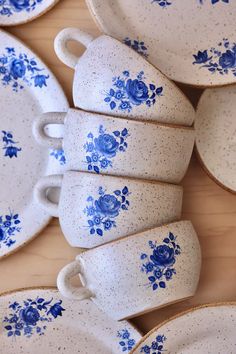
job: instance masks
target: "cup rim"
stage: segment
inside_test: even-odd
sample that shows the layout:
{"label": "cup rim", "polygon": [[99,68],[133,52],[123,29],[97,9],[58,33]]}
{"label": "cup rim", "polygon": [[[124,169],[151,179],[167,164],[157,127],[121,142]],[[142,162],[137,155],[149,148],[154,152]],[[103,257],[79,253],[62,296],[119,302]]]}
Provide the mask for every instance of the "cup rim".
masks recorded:
{"label": "cup rim", "polygon": [[117,244],[121,242],[126,239],[133,238],[142,237],[144,233],[149,232],[147,231],[152,231],[156,229],[167,228],[172,225],[180,224],[190,224],[194,230],[195,230],[191,221],[190,220],[182,219],[180,220],[168,223],[165,223],[159,226],[147,228],[140,232],[134,233],[131,234],[127,236],[123,236],[118,239],[112,240],[107,242],[107,243],[93,247],[92,249],[83,250],[80,254],[76,255],[75,260],[80,259],[80,256],[85,254],[89,252],[89,253],[96,252],[98,248],[99,249],[102,248],[106,248],[106,246],[110,246],[110,245],[115,243]]}
{"label": "cup rim", "polygon": [[134,177],[128,176],[129,177],[124,176],[120,176],[112,174],[108,174],[100,173],[99,174],[88,172],[90,171],[85,171],[67,170],[69,171],[65,171],[63,175],[63,180],[65,176],[77,174],[88,175],[92,177],[98,178],[101,177],[107,180],[110,179],[120,179],[128,181],[134,181],[141,184],[152,184],[169,187],[178,190],[178,189],[183,191],[183,186],[178,184],[167,182],[157,180],[141,178]]}
{"label": "cup rim", "polygon": [[157,126],[161,128],[174,129],[181,130],[185,130],[193,132],[195,131],[194,124],[194,123],[190,126],[174,124],[170,123],[163,123],[158,121],[150,120],[136,119],[127,117],[115,116],[111,116],[111,115],[99,112],[95,112],[87,111],[83,109],[76,107],[74,108],[69,108],[67,112],[66,117],[65,119],[69,119],[67,117],[71,111],[74,112],[81,112],[89,115],[94,115],[100,117],[102,116],[106,119],[108,119],[120,121],[127,121],[132,124],[136,124],[153,125]]}

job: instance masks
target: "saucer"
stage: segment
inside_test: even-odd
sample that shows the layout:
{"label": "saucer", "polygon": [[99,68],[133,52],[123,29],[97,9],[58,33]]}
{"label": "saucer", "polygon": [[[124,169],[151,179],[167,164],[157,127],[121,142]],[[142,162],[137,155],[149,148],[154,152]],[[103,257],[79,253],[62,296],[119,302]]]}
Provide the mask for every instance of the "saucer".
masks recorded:
{"label": "saucer", "polygon": [[78,353],[89,354],[115,354],[128,353],[141,338],[140,334],[131,324],[126,321],[119,322],[112,320],[101,311],[90,301],[85,301],[81,302],[68,300],[62,297],[56,289],[28,289],[0,295],[0,330],[1,352],[5,354],[35,354],[48,353],[52,354],[65,353],[74,354]]}
{"label": "saucer", "polygon": [[165,322],[148,333],[139,343],[132,352],[134,354],[143,353],[154,354],[197,354],[201,353],[208,354],[223,353],[232,354],[236,352],[236,338],[235,334],[236,322],[236,303],[227,303],[225,304],[214,304],[192,309],[173,318]]}
{"label": "saucer", "polygon": [[[50,221],[50,216],[46,213],[33,201],[33,188],[39,178],[43,176],[55,173],[61,173],[63,167],[60,152],[56,151],[48,151],[37,144],[32,135],[32,123],[35,116],[48,111],[66,111],[68,107],[66,97],[54,76],[40,59],[22,43],[12,36],[0,29],[0,106],[1,110],[0,127],[0,177],[1,181],[0,190],[1,197],[0,202],[0,258],[14,251],[37,235]],[[55,135],[61,134],[59,130],[51,126],[48,134]]]}
{"label": "saucer", "polygon": [[28,22],[42,15],[46,12],[50,10],[59,0],[6,0],[0,0],[0,26],[11,26],[20,24]]}
{"label": "saucer", "polygon": [[223,85],[236,82],[236,51],[235,20],[236,2],[232,0],[138,0],[134,1],[120,0],[86,0],[90,10],[101,30],[107,34],[120,40],[138,52],[167,76],[173,80],[187,84],[199,86],[210,86]]}
{"label": "saucer", "polygon": [[217,183],[231,192],[236,193],[236,122],[235,118],[236,106],[236,85],[208,90],[206,90],[202,95],[198,105],[195,123],[196,139],[196,147],[201,162],[208,173]]}

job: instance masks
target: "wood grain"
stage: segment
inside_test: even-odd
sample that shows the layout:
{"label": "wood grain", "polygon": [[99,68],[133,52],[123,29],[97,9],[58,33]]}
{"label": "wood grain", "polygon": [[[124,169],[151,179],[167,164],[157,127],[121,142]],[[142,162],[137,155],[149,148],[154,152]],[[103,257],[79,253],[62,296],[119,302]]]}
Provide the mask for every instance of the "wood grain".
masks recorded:
{"label": "wood grain", "polygon": [[[198,233],[202,248],[203,258],[202,272],[198,290],[195,297],[183,303],[176,304],[140,317],[135,319],[134,323],[145,333],[159,323],[171,316],[194,305],[217,301],[229,301],[236,300],[236,196],[222,189],[208,177],[199,164],[194,154],[189,169],[183,183],[185,189],[184,198],[183,217],[192,221]],[[71,248],[66,242],[60,230],[58,222],[54,219],[46,229],[34,240],[16,253],[0,261],[0,291],[5,291],[17,288],[30,286],[55,285],[56,276],[61,267],[73,259],[81,250]],[[62,64],[57,58],[53,49],[53,39],[61,28],[76,26],[96,36],[99,32],[88,11],[84,0],[61,0],[52,10],[33,22],[16,27],[5,28],[22,40],[34,50],[45,62],[55,74],[62,85],[71,104],[72,104],[71,92],[72,88],[73,71]],[[183,90],[190,98],[195,106],[198,101],[202,91],[192,88],[181,86]],[[80,55],[84,49],[74,45],[72,49]]]}

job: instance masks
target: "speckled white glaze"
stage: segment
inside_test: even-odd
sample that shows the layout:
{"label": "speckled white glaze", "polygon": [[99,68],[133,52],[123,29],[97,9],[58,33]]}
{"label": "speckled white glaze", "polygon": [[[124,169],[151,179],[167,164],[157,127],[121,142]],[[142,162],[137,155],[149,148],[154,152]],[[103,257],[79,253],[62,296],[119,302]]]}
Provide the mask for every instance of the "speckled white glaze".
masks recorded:
{"label": "speckled white glaze", "polygon": [[[139,51],[145,55],[149,61],[167,76],[176,81],[194,85],[207,86],[228,84],[236,81],[236,78],[230,68],[236,69],[235,60],[231,61],[233,54],[233,49],[231,53],[232,57],[225,64],[226,71],[223,76],[218,70],[214,73],[202,65],[209,65],[210,60],[199,65],[193,64],[195,61],[194,55],[200,52],[208,51],[208,57],[211,58],[213,53],[209,52],[212,47],[224,53],[234,45],[235,41],[235,16],[236,4],[234,0],[225,1],[201,0],[138,0],[134,1],[120,0],[86,0],[89,8],[96,21],[103,32],[122,41],[129,39],[133,46],[136,39],[140,44]],[[217,45],[225,38],[230,42],[230,47],[226,48]],[[213,58],[211,62],[219,64],[219,58]],[[143,51],[141,47],[146,47]]]}
{"label": "speckled white glaze", "polygon": [[[118,320],[133,317],[160,307],[194,295],[196,290],[199,278],[201,265],[201,253],[198,239],[190,221],[182,221],[153,229],[101,246],[78,255],[75,261],[62,269],[58,276],[57,285],[63,296],[74,299],[83,300],[81,299],[90,298],[111,317]],[[167,239],[170,232],[176,237],[175,244],[180,246],[180,254],[173,256],[176,260],[171,266],[176,270],[172,278],[166,282],[166,288],[159,286],[155,291],[149,283],[150,278],[153,274],[152,270],[148,274],[141,269],[145,261],[144,253],[149,255],[153,252],[150,246],[150,241],[158,247],[163,244],[163,240]],[[71,284],[71,278],[79,274],[85,287],[76,287]],[[164,252],[160,252],[167,262],[171,260],[168,256],[172,245],[169,243]],[[163,273],[167,269],[163,267],[162,269]],[[157,258],[154,259],[157,265]]]}
{"label": "speckled white glaze", "polygon": [[[193,123],[195,112],[191,104],[181,91],[159,71],[151,65],[141,56],[117,40],[105,35],[99,37],[95,39],[89,35],[75,28],[67,28],[60,32],[55,39],[55,51],[59,58],[67,65],[75,69],[73,88],[73,97],[75,106],[89,111],[145,120],[152,120],[167,123],[172,123],[185,125],[189,126]],[[69,52],[67,48],[67,43],[71,40],[78,41],[87,47],[85,53],[79,58]],[[152,96],[150,85],[154,85],[158,88],[162,87],[162,93],[156,96],[156,103],[148,106],[145,99],[148,90],[148,97]],[[110,104],[104,100],[113,91],[117,91],[115,96],[123,94],[124,98],[116,101],[116,107],[110,108]],[[124,87],[120,90],[115,83],[114,78],[124,80]],[[129,103],[130,109],[119,108],[121,102]],[[138,85],[137,76],[141,72],[143,72],[143,78],[138,80],[143,83]],[[130,82],[128,84],[128,77],[123,78],[123,73],[129,73]]]}
{"label": "speckled white glaze", "polygon": [[[37,203],[46,211],[54,216],[58,216],[62,230],[68,242],[75,247],[91,248],[121,237],[136,233],[145,229],[180,219],[181,215],[182,201],[183,192],[182,187],[170,184],[159,183],[125,178],[91,174],[91,173],[68,171],[63,176],[50,176],[39,180],[35,188],[35,198]],[[59,205],[51,203],[47,198],[46,191],[51,187],[61,187],[60,198]],[[89,220],[94,220],[95,216],[100,218],[100,222],[94,225],[95,230],[102,229],[104,235],[90,234]],[[122,193],[116,195],[115,191],[121,191],[127,187],[127,193],[123,194],[128,202],[127,207],[123,211]],[[105,201],[104,196],[109,195],[111,204],[106,205],[109,210],[103,210]],[[103,223],[108,220],[116,224],[108,230]],[[97,209],[96,205],[100,207],[98,212],[89,213],[90,208]],[[104,194],[101,194],[100,187],[104,190]],[[93,200],[89,201],[92,196]]]}
{"label": "speckled white glaze", "polygon": [[[50,174],[62,172],[60,163],[52,156],[48,150],[38,145],[32,135],[32,122],[35,116],[47,111],[66,111],[69,107],[65,96],[55,77],[38,57],[14,37],[1,30],[0,33],[0,58],[7,57],[6,47],[15,49],[15,55],[25,54],[30,59],[34,59],[37,68],[41,70],[39,75],[46,75],[47,79],[47,86],[35,86],[33,81],[28,86],[26,81],[21,78],[14,80],[11,75],[11,80],[8,85],[4,85],[4,81],[0,80],[0,104],[1,108],[0,147],[0,178],[1,182],[0,187],[0,214],[1,218],[0,227],[0,257],[5,256],[23,245],[30,240],[46,226],[50,219],[50,215],[40,208],[33,198],[33,189],[35,184],[40,177]],[[11,225],[3,225],[7,215],[18,215],[18,223],[15,223],[16,219],[11,219]],[[5,136],[4,132],[11,132],[12,138],[4,140]],[[13,82],[23,86],[23,88],[13,86]],[[54,127],[49,129],[49,133],[54,132]],[[32,77],[31,71],[29,77]],[[13,231],[14,227],[18,228]],[[4,77],[0,75],[1,79]]]}
{"label": "speckled white glaze", "polygon": [[55,5],[59,0],[39,0],[35,1],[35,0],[24,1],[18,2],[20,1],[14,1],[6,0],[5,2],[1,2],[0,7],[0,26],[12,26],[28,22],[42,15]]}
{"label": "speckled white glaze", "polygon": [[[127,348],[126,353],[140,340],[141,336],[137,330],[132,325],[126,321],[119,322],[111,320],[105,313],[101,311],[90,301],[79,302],[62,298],[56,289],[25,289],[0,296],[0,329],[1,353],[8,354],[40,354],[45,353],[56,354],[60,353],[69,354],[89,354],[93,353],[100,354],[121,354],[124,347]],[[20,310],[25,311],[24,301],[30,299],[35,300],[42,299],[49,303],[46,308],[38,311],[46,320],[50,317],[51,321],[46,321],[42,322],[39,318],[33,325],[28,323],[28,327],[32,328],[32,333],[28,338],[24,333],[27,323],[22,318],[17,322],[22,324],[20,325],[20,335],[16,335],[8,336],[9,331],[4,327],[10,325],[7,321],[3,322],[5,317],[18,312],[16,310],[8,307],[16,302],[24,308]],[[54,317],[50,312],[51,308],[56,302],[58,307],[53,309]],[[43,335],[36,331],[36,326],[42,329]],[[37,312],[34,312],[31,318],[37,317]],[[28,305],[28,314],[32,313],[32,309],[30,312]],[[59,307],[64,309],[59,312]],[[36,308],[35,304],[32,308]],[[45,325],[45,329],[41,328]]]}
{"label": "speckled white glaze", "polygon": [[[236,321],[236,303],[223,303],[221,304],[213,304],[191,309],[188,311],[170,319],[163,324],[154,329],[143,338],[137,346],[132,350],[132,354],[145,353],[153,354],[157,352],[154,349],[158,342],[158,346],[162,346],[160,353],[171,354],[200,354],[198,353],[209,354],[221,353],[236,354],[236,339],[235,335]],[[148,347],[151,349],[148,351]]]}
{"label": "speckled white glaze", "polygon": [[[33,129],[36,140],[42,145],[55,149],[59,149],[63,148],[67,162],[66,167],[69,170],[76,170],[96,172],[115,175],[157,180],[172,183],[179,183],[186,172],[192,153],[194,142],[194,130],[191,128],[167,126],[145,122],[141,122],[86,112],[78,110],[70,109],[67,114],[63,113],[50,113],[42,115],[35,120]],[[52,123],[59,124],[64,124],[64,139],[57,139],[48,137],[45,133],[45,126]],[[103,168],[102,163],[105,159],[110,163]],[[92,161],[94,155],[97,161]],[[88,149],[92,145],[92,151]]]}
{"label": "speckled white glaze", "polygon": [[206,90],[203,94],[198,105],[197,114],[197,118],[195,123],[196,133],[196,146],[201,160],[210,175],[225,188],[235,193],[236,193],[236,121],[235,117],[236,105],[236,85],[227,87],[209,90]]}

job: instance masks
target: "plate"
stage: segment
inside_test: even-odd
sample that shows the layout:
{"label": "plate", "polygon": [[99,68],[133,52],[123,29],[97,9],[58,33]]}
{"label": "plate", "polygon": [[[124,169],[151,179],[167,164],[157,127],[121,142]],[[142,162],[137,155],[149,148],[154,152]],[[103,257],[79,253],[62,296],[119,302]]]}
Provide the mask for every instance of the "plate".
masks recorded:
{"label": "plate", "polygon": [[206,90],[203,94],[198,105],[195,123],[196,139],[196,147],[201,163],[210,176],[219,184],[226,189],[236,194],[236,121],[235,117],[236,107],[236,86],[233,85],[228,87]]}
{"label": "plate", "polygon": [[59,0],[0,0],[0,26],[7,26],[16,25],[28,22],[42,15],[55,5]]}
{"label": "plate", "polygon": [[235,334],[236,326],[236,303],[227,303],[225,304],[214,304],[196,308],[181,314],[165,322],[153,330],[142,339],[132,353],[135,354],[141,353],[154,354],[200,354],[214,354],[219,353],[236,354],[236,338]]}
{"label": "plate", "polygon": [[62,298],[57,290],[53,289],[29,289],[4,295],[0,297],[0,331],[1,353],[8,354],[37,354],[46,353],[55,354],[62,353],[73,354],[77,353],[90,354],[114,354],[129,353],[137,341],[141,339],[141,335],[131,324],[126,321],[117,322],[109,318],[94,305],[92,301],[74,301]]}
{"label": "plate", "polygon": [[122,41],[137,51],[145,57],[155,66],[170,78],[176,81],[191,85],[202,86],[222,85],[236,82],[236,49],[235,20],[236,2],[232,0],[137,0],[133,1],[121,0],[86,0],[91,12],[102,31]]}
{"label": "plate", "polygon": [[[40,59],[24,45],[4,31],[0,30],[0,107],[1,111],[0,126],[0,196],[0,258],[14,251],[39,233],[50,221],[50,216],[43,211],[33,200],[33,188],[38,179],[42,176],[55,173],[60,173],[63,167],[62,153],[58,151],[49,151],[36,144],[32,134],[32,120],[40,113],[50,111],[66,111],[68,107],[67,99],[54,76]],[[49,134],[56,135],[61,132],[55,131],[49,126]]]}

